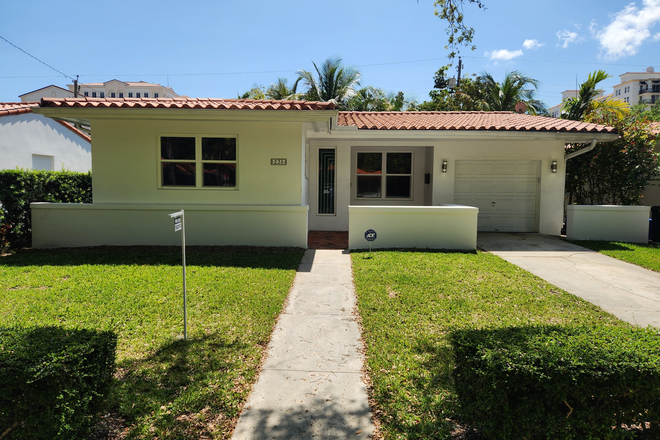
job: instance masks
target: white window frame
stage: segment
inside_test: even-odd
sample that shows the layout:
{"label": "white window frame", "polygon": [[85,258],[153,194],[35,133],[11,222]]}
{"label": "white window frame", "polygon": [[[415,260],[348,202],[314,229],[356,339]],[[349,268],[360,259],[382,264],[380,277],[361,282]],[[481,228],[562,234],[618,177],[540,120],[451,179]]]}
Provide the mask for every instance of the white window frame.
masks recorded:
{"label": "white window frame", "polygon": [[[239,188],[239,143],[239,137],[235,134],[207,134],[201,135],[176,133],[178,134],[158,134],[156,142],[157,166],[157,188],[167,190],[203,190],[226,191],[237,191]],[[162,185],[162,163],[169,163],[191,162],[195,162],[195,186],[186,186]],[[236,139],[236,160],[202,160],[202,138],[232,138]],[[161,137],[195,138],[195,160],[175,159],[161,159]],[[222,186],[203,186],[204,180],[203,172],[198,172],[203,169],[203,163],[235,164],[236,181],[236,185],[232,187]]]}
{"label": "white window frame", "polygon": [[[415,151],[403,150],[376,149],[372,150],[364,149],[357,149],[355,153],[353,170],[354,190],[352,193],[353,200],[358,201],[410,201],[414,200],[414,187]],[[357,173],[358,155],[362,153],[378,153],[382,154],[382,174],[380,174],[381,180],[381,197],[358,197],[358,175]],[[398,197],[387,197],[387,176],[410,176],[410,195],[408,198]],[[387,154],[405,153],[411,155],[411,170],[410,174],[403,174],[387,173]]]}

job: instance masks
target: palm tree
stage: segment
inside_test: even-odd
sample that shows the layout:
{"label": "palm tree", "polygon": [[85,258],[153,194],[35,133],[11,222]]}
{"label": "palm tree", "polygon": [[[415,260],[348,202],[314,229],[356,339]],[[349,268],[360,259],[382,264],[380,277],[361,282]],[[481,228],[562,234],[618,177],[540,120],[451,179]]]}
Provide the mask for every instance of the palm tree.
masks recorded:
{"label": "palm tree", "polygon": [[316,71],[316,78],[313,73],[305,70],[300,70],[298,73],[299,78],[308,88],[305,94],[308,100],[328,102],[334,102],[338,107],[343,108],[345,101],[355,94],[355,87],[360,85],[359,81],[361,76],[359,72],[353,68],[347,67],[342,65],[342,58],[329,58],[322,64],[320,69],[314,62],[312,62]]}
{"label": "palm tree", "polygon": [[543,103],[535,98],[534,96],[538,87],[538,81],[530,77],[526,76],[519,71],[513,71],[507,73],[503,82],[497,83],[489,73],[482,73],[479,78],[484,87],[486,108],[491,111],[515,111],[515,107],[518,102],[522,102],[526,105],[528,113],[533,115],[542,114],[547,114],[547,109]]}
{"label": "palm tree", "polygon": [[275,100],[298,100],[302,97],[302,93],[297,93],[297,88],[301,78],[298,78],[290,89],[288,86],[288,80],[285,78],[278,78],[277,83],[269,86],[265,94],[267,98]]}
{"label": "palm tree", "polygon": [[627,113],[629,108],[628,104],[622,101],[607,98],[603,99],[596,99],[603,91],[596,86],[604,80],[612,77],[602,70],[598,70],[589,74],[587,81],[581,84],[579,92],[577,97],[566,99],[563,105],[561,119],[581,120],[590,119],[598,113],[609,111],[615,113],[617,117],[621,117]]}

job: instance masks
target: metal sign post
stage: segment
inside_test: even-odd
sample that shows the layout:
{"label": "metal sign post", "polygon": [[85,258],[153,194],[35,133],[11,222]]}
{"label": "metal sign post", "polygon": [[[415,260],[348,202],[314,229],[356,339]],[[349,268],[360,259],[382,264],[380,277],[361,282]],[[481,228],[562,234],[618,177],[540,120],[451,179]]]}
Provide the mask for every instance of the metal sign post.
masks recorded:
{"label": "metal sign post", "polygon": [[183,301],[184,323],[184,340],[187,340],[187,303],[186,280],[186,267],[185,244],[185,231],[184,210],[182,210],[168,215],[174,219],[174,228],[175,232],[180,231],[182,232],[182,253],[183,275]]}
{"label": "metal sign post", "polygon": [[365,238],[369,243],[369,252],[371,257],[371,250],[372,242],[376,240],[377,236],[377,235],[376,231],[372,229],[368,229],[365,233]]}

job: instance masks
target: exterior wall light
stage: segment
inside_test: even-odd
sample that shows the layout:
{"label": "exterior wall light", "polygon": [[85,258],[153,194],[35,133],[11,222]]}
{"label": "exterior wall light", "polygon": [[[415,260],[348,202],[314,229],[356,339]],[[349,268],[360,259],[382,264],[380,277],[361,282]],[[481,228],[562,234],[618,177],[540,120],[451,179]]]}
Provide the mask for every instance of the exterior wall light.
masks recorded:
{"label": "exterior wall light", "polygon": [[448,162],[447,160],[443,160],[442,163],[442,172],[445,173],[447,172],[448,166]]}
{"label": "exterior wall light", "polygon": [[552,173],[557,173],[557,170],[558,164],[556,160],[553,160],[551,164],[551,169]]}

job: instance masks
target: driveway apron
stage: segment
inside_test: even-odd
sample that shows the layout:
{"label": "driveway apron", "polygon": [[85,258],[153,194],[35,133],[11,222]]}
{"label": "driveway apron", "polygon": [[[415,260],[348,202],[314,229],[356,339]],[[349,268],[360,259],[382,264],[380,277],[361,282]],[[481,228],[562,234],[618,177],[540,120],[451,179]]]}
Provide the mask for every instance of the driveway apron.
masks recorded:
{"label": "driveway apron", "polygon": [[587,301],[599,306],[606,311],[625,321],[641,326],[651,325],[660,328],[660,274],[598,253],[554,237],[540,234],[478,233],[478,248],[492,253]]}
{"label": "driveway apron", "polygon": [[241,415],[233,436],[233,440],[272,439],[368,439],[373,431],[366,388],[361,371],[364,362],[359,328],[355,318],[356,300],[352,276],[350,253],[339,250],[307,250],[295,278],[285,309],[275,328],[260,375]]}

